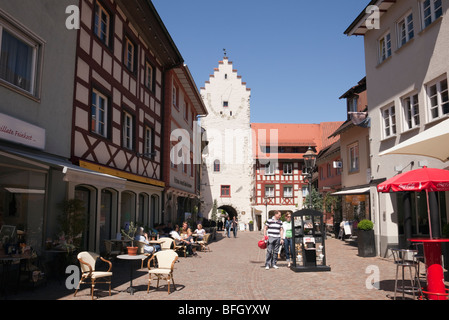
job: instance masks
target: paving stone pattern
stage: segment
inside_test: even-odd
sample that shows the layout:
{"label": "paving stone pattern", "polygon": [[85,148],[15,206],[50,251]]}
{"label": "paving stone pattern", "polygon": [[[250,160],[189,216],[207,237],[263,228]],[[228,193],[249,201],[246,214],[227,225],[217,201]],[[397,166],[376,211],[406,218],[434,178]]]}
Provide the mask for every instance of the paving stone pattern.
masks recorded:
{"label": "paving stone pattern", "polygon": [[[133,286],[138,290],[133,296],[126,292],[129,285],[130,274],[128,261],[113,261],[113,283],[112,296],[108,296],[107,286],[98,284],[95,291],[95,299],[106,300],[272,300],[392,300],[396,269],[391,258],[365,258],[357,256],[357,247],[329,237],[326,242],[327,256],[327,263],[331,268],[331,272],[294,272],[289,269],[285,260],[278,261],[279,269],[266,270],[264,265],[266,251],[259,248],[256,243],[262,238],[261,232],[239,232],[237,238],[226,238],[222,232],[218,232],[217,239],[210,244],[211,252],[200,252],[194,257],[180,257],[175,266],[174,277],[176,288],[168,295],[166,281],[160,281],[160,287],[156,290],[156,283],[154,279],[147,295],[148,274],[145,267],[141,269],[139,264],[134,272]],[[59,281],[49,281],[47,285],[33,290],[20,290],[19,293],[10,295],[7,299],[82,300],[90,300],[90,289],[88,285],[82,286],[76,297],[73,297],[74,290],[69,290],[65,287],[64,280]],[[379,281],[374,283],[374,288],[368,289],[371,277],[376,279],[373,270],[378,272]]]}

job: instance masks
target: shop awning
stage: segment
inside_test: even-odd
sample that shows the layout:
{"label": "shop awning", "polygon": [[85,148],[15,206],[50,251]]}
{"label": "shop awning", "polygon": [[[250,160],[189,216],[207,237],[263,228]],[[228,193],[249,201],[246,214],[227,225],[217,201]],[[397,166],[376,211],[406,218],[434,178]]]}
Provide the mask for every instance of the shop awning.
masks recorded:
{"label": "shop awning", "polygon": [[0,149],[0,154],[7,156],[18,157],[28,161],[33,161],[46,166],[49,167],[60,169],[64,175],[64,181],[85,184],[95,181],[96,186],[97,185],[119,189],[124,189],[125,185],[126,179],[98,172],[77,166],[68,161],[68,160],[47,154],[33,153],[15,149],[2,146]]}
{"label": "shop awning", "polygon": [[362,187],[364,188],[359,188],[355,189],[338,191],[339,192],[332,193],[332,195],[351,195],[364,194],[368,194],[370,190],[370,187]]}

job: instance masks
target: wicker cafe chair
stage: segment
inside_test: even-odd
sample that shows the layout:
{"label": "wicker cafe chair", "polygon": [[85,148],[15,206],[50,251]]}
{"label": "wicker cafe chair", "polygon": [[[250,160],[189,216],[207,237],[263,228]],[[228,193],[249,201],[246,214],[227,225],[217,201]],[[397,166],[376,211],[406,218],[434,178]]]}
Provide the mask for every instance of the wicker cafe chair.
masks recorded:
{"label": "wicker cafe chair", "polygon": [[138,246],[137,253],[139,255],[145,255],[145,256],[142,260],[141,264],[141,268],[143,268],[144,261],[153,254],[149,253],[145,253],[144,249],[145,247],[145,242],[141,241],[137,241],[137,248]]}
{"label": "wicker cafe chair", "polygon": [[114,247],[114,243],[112,241],[108,240],[104,240],[105,248],[106,252],[106,256],[108,259],[113,258],[120,254],[121,253],[120,250],[116,250]]}
{"label": "wicker cafe chair", "polygon": [[[147,292],[148,294],[150,286],[152,274],[157,277],[157,289],[159,286],[159,280],[163,279],[167,281],[168,290],[168,294],[170,294],[170,279],[172,282],[176,292],[176,287],[174,282],[173,275],[174,265],[178,258],[178,254],[173,250],[163,250],[165,251],[160,251],[156,253],[152,256],[148,262],[148,268],[149,276]],[[153,259],[155,259],[158,267],[151,270],[150,264]]]}
{"label": "wicker cafe chair", "polygon": [[209,251],[210,253],[209,242],[211,235],[212,234],[208,233],[204,235],[203,240],[198,241],[197,243],[201,246],[200,250],[203,251]]}
{"label": "wicker cafe chair", "polygon": [[[93,301],[94,286],[98,283],[104,283],[109,284],[109,294],[111,297],[111,284],[112,272],[110,272],[112,268],[112,263],[109,261],[101,257],[96,253],[84,251],[85,252],[80,252],[77,256],[78,260],[79,260],[82,273],[81,279],[75,292],[74,296],[76,296],[81,284],[91,284],[91,297]],[[98,258],[105,262],[109,264],[109,269],[106,271],[96,271],[95,266]]]}
{"label": "wicker cafe chair", "polygon": [[184,257],[188,256],[187,255],[187,246],[183,243],[185,242],[178,241],[180,242],[175,241],[174,251],[175,250],[177,252],[183,252]]}
{"label": "wicker cafe chair", "polygon": [[161,251],[170,250],[174,248],[173,242],[174,244],[174,240],[172,238],[164,237],[163,237],[158,240],[162,241],[161,246]]}

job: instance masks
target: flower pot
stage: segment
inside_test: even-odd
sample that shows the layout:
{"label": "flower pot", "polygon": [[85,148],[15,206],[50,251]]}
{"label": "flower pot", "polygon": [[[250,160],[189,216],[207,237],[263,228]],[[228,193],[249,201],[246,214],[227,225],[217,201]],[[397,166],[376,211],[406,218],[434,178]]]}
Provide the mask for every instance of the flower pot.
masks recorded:
{"label": "flower pot", "polygon": [[138,255],[137,254],[138,247],[127,247],[128,256],[129,255],[134,256]]}
{"label": "flower pot", "polygon": [[252,224],[247,225],[249,226],[249,231],[254,231],[254,225]]}
{"label": "flower pot", "polygon": [[358,255],[362,257],[376,257],[375,243],[374,230],[367,230],[369,231],[362,230],[358,230],[357,238],[358,248]]}

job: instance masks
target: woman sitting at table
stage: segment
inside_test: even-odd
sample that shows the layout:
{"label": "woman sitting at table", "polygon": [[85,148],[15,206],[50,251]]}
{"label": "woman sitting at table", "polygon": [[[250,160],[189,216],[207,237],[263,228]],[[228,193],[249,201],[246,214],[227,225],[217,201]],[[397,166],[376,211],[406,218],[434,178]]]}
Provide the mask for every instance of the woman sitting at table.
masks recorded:
{"label": "woman sitting at table", "polygon": [[206,233],[205,229],[203,229],[202,224],[198,224],[197,227],[198,228],[194,231],[194,234],[198,235],[197,236],[197,240],[199,241],[203,240],[204,237]]}
{"label": "woman sitting at table", "polygon": [[158,244],[150,245],[147,233],[144,233],[144,229],[141,227],[139,227],[136,235],[135,238],[136,241],[140,241],[145,243],[144,248],[144,252],[147,253],[152,253],[157,252],[161,250],[161,246]]}
{"label": "woman sitting at table", "polygon": [[190,235],[190,239],[189,239],[185,237],[182,237],[182,232],[180,236],[179,230],[179,226],[177,225],[175,225],[175,230],[174,230],[170,232],[170,236],[175,240],[176,245],[185,245],[186,247],[186,252],[189,254],[193,254],[192,245],[193,240],[192,240]]}

